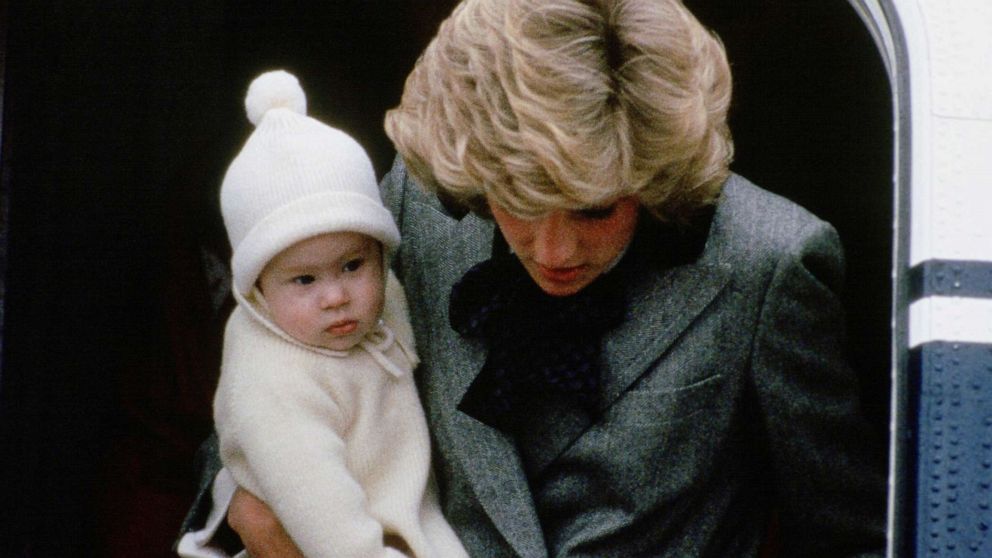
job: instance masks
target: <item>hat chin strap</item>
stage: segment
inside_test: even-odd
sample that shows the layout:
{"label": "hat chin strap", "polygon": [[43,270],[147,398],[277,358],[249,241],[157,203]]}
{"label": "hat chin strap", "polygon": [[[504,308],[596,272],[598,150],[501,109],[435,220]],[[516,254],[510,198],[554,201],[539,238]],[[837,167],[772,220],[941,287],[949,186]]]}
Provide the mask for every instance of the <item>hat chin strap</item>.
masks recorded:
{"label": "hat chin strap", "polygon": [[[290,343],[310,351],[326,356],[340,358],[349,356],[349,351],[334,350],[308,344],[302,342],[288,334],[271,319],[271,315],[263,295],[257,287],[253,287],[248,298],[237,289],[233,289],[236,302],[273,333]],[[398,378],[405,374],[403,370],[384,353],[396,342],[395,332],[380,318],[377,322],[375,327],[362,338],[356,346],[361,348],[371,355],[375,361],[394,377]],[[406,356],[411,357],[401,343],[396,343]]]}

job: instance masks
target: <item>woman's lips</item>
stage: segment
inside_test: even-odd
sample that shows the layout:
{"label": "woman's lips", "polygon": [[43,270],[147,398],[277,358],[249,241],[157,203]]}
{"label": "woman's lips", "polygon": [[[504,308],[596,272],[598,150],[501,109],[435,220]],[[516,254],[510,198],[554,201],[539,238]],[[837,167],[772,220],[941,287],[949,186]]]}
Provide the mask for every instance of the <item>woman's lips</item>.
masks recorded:
{"label": "woman's lips", "polygon": [[358,326],[358,322],[354,320],[350,320],[348,321],[340,322],[330,325],[325,331],[335,336],[340,336],[349,334],[356,330]]}
{"label": "woman's lips", "polygon": [[545,266],[538,264],[538,271],[542,277],[549,281],[557,283],[568,283],[574,281],[579,278],[583,270],[583,266],[563,267],[554,268]]}

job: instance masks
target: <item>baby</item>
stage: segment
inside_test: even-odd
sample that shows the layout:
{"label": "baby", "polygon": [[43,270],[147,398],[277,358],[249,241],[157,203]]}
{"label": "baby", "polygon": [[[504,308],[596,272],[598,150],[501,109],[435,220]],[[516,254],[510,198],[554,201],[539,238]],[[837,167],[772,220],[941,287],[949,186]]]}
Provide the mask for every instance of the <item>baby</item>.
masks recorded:
{"label": "baby", "polygon": [[461,557],[467,554],[440,511],[430,470],[430,438],[411,372],[417,361],[402,288],[386,264],[399,243],[399,232],[380,199],[372,165],[363,149],[348,135],[306,116],[306,98],[296,78],[283,71],[262,74],[250,86],[245,103],[255,130],[228,169],[221,188],[221,208],[232,248],[233,291],[237,303],[225,330],[222,370],[213,409],[223,463],[238,484],[268,504],[306,557]]}

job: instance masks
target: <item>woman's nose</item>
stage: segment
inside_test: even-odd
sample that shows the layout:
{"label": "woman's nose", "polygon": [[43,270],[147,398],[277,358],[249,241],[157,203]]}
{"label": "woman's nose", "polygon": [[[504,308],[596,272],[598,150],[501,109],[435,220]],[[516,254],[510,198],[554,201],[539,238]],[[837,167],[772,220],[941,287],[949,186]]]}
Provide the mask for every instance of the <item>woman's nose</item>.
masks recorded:
{"label": "woman's nose", "polygon": [[577,232],[567,213],[562,211],[555,211],[544,216],[535,224],[533,242],[533,259],[541,265],[549,267],[568,267],[576,264],[574,257],[578,248]]}

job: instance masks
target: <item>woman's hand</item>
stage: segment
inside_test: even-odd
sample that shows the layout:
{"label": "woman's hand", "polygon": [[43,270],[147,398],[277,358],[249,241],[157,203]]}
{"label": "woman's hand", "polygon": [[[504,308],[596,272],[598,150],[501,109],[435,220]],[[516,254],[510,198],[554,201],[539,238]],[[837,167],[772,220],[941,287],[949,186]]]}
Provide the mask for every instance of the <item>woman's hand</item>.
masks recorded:
{"label": "woman's hand", "polygon": [[266,504],[249,492],[239,487],[232,498],[228,511],[227,520],[229,525],[239,536],[252,558],[303,558],[303,554],[298,549],[272,511]]}

